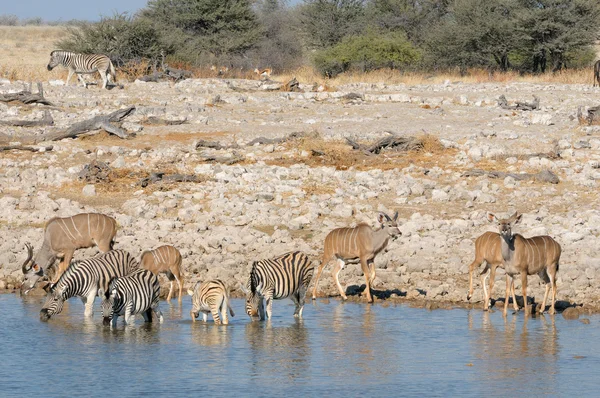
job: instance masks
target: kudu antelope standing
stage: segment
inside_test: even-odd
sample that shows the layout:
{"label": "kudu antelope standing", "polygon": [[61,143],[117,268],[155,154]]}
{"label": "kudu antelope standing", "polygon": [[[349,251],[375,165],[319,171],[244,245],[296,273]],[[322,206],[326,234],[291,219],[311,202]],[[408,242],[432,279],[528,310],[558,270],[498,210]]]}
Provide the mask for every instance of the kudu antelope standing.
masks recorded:
{"label": "kudu antelope standing", "polygon": [[[520,222],[522,215],[516,212],[507,219],[499,219],[493,214],[488,214],[488,219],[495,220],[498,224],[501,240],[501,251],[506,275],[506,296],[508,296],[510,289],[514,289],[514,278],[517,274],[521,274],[522,292],[526,315],[530,311],[527,302],[527,275],[537,274],[546,284],[545,294],[541,306],[540,313],[544,312],[550,287],[553,289],[549,314],[555,314],[556,288],[556,280],[561,252],[561,247],[551,236],[537,236],[530,238],[524,238],[521,234],[512,234],[512,227]],[[507,311],[508,300],[505,300],[504,315]]]}
{"label": "kudu antelope standing", "polygon": [[[481,274],[481,282],[484,292],[483,310],[487,310],[490,306],[490,299],[495,279],[496,267],[504,267],[501,249],[502,245],[501,243],[502,237],[497,233],[488,231],[477,238],[475,242],[475,258],[469,267],[469,289],[466,300],[470,300],[473,294],[473,272],[482,265],[485,265],[484,269]],[[513,307],[517,312],[518,308],[513,285],[512,293],[513,301]],[[489,291],[486,287],[486,279],[490,277],[489,286]],[[508,300],[508,295],[505,299]]]}
{"label": "kudu antelope standing", "polygon": [[596,85],[600,86],[600,60],[598,60],[594,65],[594,74],[593,87],[597,86]]}
{"label": "kudu antelope standing", "polygon": [[70,264],[75,250],[90,247],[97,245],[100,251],[106,252],[112,249],[117,229],[116,220],[106,215],[95,213],[81,213],[71,217],[61,218],[53,218],[46,223],[44,231],[44,240],[42,246],[32,261],[33,251],[31,246],[27,243],[28,255],[27,259],[22,266],[22,272],[26,275],[22,288],[25,294],[32,289],[39,278],[46,274],[48,268],[54,263],[57,258],[62,258],[54,277],[55,283]]}
{"label": "kudu antelope standing", "polygon": [[332,230],[325,238],[322,262],[319,266],[314,285],[312,298],[316,300],[316,292],[319,278],[325,266],[334,256],[338,260],[333,272],[333,278],[343,299],[348,299],[340,284],[338,278],[339,273],[346,263],[353,264],[360,263],[366,282],[366,294],[368,302],[372,302],[370,288],[375,276],[374,258],[387,246],[389,238],[401,234],[397,224],[398,215],[397,211],[392,219],[386,213],[379,213],[378,221],[381,225],[380,229],[374,231],[367,223],[362,223],[353,228],[340,228]]}
{"label": "kudu antelope standing", "polygon": [[171,299],[173,290],[173,281],[176,280],[179,288],[179,294],[178,301],[182,302],[182,294],[183,282],[181,266],[182,262],[182,258],[180,252],[174,247],[170,245],[164,245],[152,250],[142,252],[140,259],[140,266],[145,269],[149,270],[158,276],[161,273],[165,273],[170,282],[170,287],[167,299],[168,302]]}

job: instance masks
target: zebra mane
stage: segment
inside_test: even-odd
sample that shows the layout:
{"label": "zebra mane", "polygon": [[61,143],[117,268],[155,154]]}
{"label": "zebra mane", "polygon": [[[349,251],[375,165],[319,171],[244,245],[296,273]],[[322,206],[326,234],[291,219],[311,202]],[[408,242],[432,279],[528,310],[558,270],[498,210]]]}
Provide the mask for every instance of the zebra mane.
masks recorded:
{"label": "zebra mane", "polygon": [[257,261],[253,261],[252,268],[250,274],[250,288],[252,295],[256,294],[257,287],[258,283],[258,276],[257,274],[256,267],[258,263]]}
{"label": "zebra mane", "polygon": [[56,283],[52,284],[51,288],[50,286],[50,291],[53,292],[57,289],[56,288],[60,286],[61,282],[63,282],[73,273],[75,268],[83,261],[81,260],[76,260],[71,262],[66,270],[65,270]]}

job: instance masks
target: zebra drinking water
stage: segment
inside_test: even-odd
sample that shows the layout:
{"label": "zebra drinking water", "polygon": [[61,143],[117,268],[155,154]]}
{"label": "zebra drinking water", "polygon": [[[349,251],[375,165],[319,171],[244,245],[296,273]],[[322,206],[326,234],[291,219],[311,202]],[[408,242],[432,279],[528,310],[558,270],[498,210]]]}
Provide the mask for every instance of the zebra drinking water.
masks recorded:
{"label": "zebra drinking water", "polygon": [[136,314],[142,314],[146,322],[152,322],[152,313],[153,311],[160,323],[163,323],[163,316],[159,308],[160,286],[158,279],[152,272],[144,269],[140,269],[130,274],[125,276],[114,278],[110,281],[108,290],[103,293],[102,311],[103,317],[103,323],[107,325],[112,322],[112,327],[116,327],[119,315],[124,315],[126,324],[132,324]]}
{"label": "zebra drinking water", "polygon": [[66,85],[68,85],[73,74],[75,72],[83,86],[87,89],[87,84],[81,74],[90,74],[96,72],[100,74],[103,81],[102,88],[107,88],[108,82],[111,81],[116,84],[116,73],[113,65],[111,61],[106,55],[100,54],[80,54],[67,51],[56,50],[51,52],[49,62],[46,68],[50,71],[58,65],[62,65],[68,68],[69,72]]}
{"label": "zebra drinking water", "polygon": [[138,269],[138,263],[132,255],[122,250],[112,250],[89,259],[72,262],[56,283],[49,285],[48,292],[45,303],[40,312],[40,320],[47,321],[53,315],[61,312],[65,301],[72,297],[81,297],[85,307],[85,317],[92,316],[94,300],[99,290],[106,291],[110,280],[115,277],[124,276]]}
{"label": "zebra drinking water", "polygon": [[[192,307],[190,314],[194,323],[200,312],[203,312],[203,321],[206,322],[208,313],[212,313],[213,319],[215,324],[228,324],[228,319],[227,310],[233,318],[235,315],[229,303],[228,296],[228,290],[225,285],[221,280],[216,279],[207,281],[203,283],[198,282],[195,286],[193,291],[187,291],[192,297]],[[220,311],[223,319],[221,323]]]}
{"label": "zebra drinking water", "polygon": [[263,297],[266,302],[266,315],[270,319],[272,315],[272,301],[290,297],[296,306],[294,313],[294,317],[302,317],[302,312],[305,300],[305,296],[313,274],[314,266],[307,255],[298,251],[287,253],[276,258],[258,261],[253,263],[246,289],[242,288],[247,294],[246,305],[246,312],[252,318],[265,319]]}

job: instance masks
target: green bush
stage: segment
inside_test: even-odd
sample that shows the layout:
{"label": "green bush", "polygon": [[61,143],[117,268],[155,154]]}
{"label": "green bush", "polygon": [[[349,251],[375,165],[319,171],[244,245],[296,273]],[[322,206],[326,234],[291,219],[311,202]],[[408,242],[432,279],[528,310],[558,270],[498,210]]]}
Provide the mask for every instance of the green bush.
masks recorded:
{"label": "green bush", "polygon": [[81,53],[100,53],[109,56],[115,65],[119,66],[132,61],[138,61],[145,59],[155,63],[160,59],[162,48],[159,41],[159,35],[152,24],[145,20],[132,18],[125,14],[116,14],[112,17],[103,17],[99,23],[84,22],[66,28],[68,36],[55,44],[59,49]]}
{"label": "green bush", "polygon": [[381,35],[371,32],[364,35],[348,37],[338,44],[330,48],[318,52],[314,58],[314,64],[321,74],[332,77],[349,70],[369,71],[382,68],[390,68],[395,69],[416,64],[421,58],[420,52],[411,45],[406,38],[405,34],[398,32]]}

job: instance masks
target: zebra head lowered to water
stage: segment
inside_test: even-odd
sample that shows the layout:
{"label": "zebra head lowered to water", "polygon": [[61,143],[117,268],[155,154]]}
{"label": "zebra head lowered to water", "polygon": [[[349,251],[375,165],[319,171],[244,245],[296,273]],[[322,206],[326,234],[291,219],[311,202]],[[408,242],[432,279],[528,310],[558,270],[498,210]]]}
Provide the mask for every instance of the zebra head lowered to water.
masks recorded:
{"label": "zebra head lowered to water", "polygon": [[82,54],[59,50],[53,50],[50,55],[50,60],[47,66],[48,71],[50,71],[59,65],[65,66],[69,71],[66,85],[68,85],[73,74],[76,73],[83,87],[87,88],[87,84],[81,74],[89,74],[97,72],[101,75],[103,82],[102,88],[107,88],[108,82],[112,80],[112,83],[116,83],[116,73],[113,65],[111,61],[106,55],[100,54]]}
{"label": "zebra head lowered to water", "polygon": [[[233,318],[235,316],[234,312],[229,304],[228,289],[221,280],[216,279],[207,281],[203,283],[198,282],[195,286],[194,291],[187,291],[192,297],[192,307],[190,314],[194,323],[200,312],[203,312],[203,321],[207,323],[207,314],[211,312],[215,324],[228,324],[228,311]],[[223,319],[221,323],[221,315]]]}
{"label": "zebra head lowered to water", "polygon": [[307,255],[299,251],[295,251],[270,259],[257,261],[253,263],[246,289],[242,286],[247,295],[246,304],[246,312],[252,318],[265,319],[263,298],[266,302],[266,315],[270,319],[272,315],[272,301],[289,297],[296,305],[294,316],[301,317],[305,300],[305,296],[313,274],[314,266]]}
{"label": "zebra head lowered to water", "polygon": [[40,319],[47,322],[52,316],[61,312],[65,301],[72,297],[80,297],[85,305],[85,317],[92,316],[94,301],[98,291],[106,292],[110,280],[115,277],[124,276],[138,269],[138,263],[132,255],[122,250],[114,250],[86,260],[73,262],[67,270],[62,274],[57,283],[49,285],[45,303],[40,312]]}
{"label": "zebra head lowered to water", "polygon": [[130,274],[122,277],[113,278],[109,283],[108,289],[102,294],[103,298],[102,305],[103,323],[115,327],[119,316],[124,315],[126,324],[133,324],[136,314],[142,314],[146,322],[152,322],[152,313],[153,311],[160,323],[163,323],[163,316],[159,308],[160,286],[158,279],[152,272],[144,269],[140,269]]}

